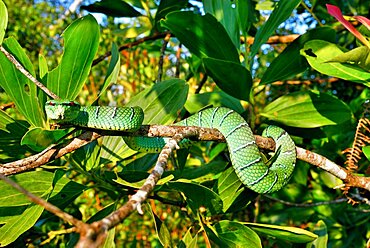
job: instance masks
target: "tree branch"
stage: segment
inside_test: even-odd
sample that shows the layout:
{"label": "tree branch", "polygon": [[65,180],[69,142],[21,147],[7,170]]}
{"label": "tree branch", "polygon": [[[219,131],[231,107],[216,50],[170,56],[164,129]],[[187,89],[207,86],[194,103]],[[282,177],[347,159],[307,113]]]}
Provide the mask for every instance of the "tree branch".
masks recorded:
{"label": "tree branch", "polygon": [[[47,210],[64,220],[71,223],[75,226],[75,231],[80,234],[80,239],[76,247],[99,247],[104,241],[107,235],[107,231],[115,226],[135,211],[142,213],[141,205],[148,197],[161,177],[167,165],[168,159],[173,151],[178,148],[178,142],[184,138],[197,138],[197,140],[205,140],[226,141],[218,130],[214,129],[195,127],[167,126],[153,125],[151,126],[144,126],[139,130],[131,135],[152,137],[157,136],[164,136],[168,137],[173,136],[168,141],[162,150],[158,158],[157,163],[141,188],[131,197],[129,201],[117,210],[102,220],[87,224],[77,219],[42,199],[29,192],[7,178],[3,174],[8,173],[8,175],[35,168],[52,160],[60,157],[104,135],[122,135],[122,132],[109,132],[105,131],[97,132],[87,131],[68,142],[59,146],[49,148],[39,154],[17,161],[0,166],[0,178],[27,196],[33,202],[42,206]],[[370,185],[369,178],[359,177],[352,174],[343,168],[333,162],[322,156],[299,147],[297,147],[297,158],[319,167],[325,170],[346,182],[347,186],[364,188],[370,191]],[[275,144],[272,139],[263,137],[256,135],[256,144],[261,148],[275,150]],[[344,200],[339,200],[328,204],[341,202]],[[300,206],[298,203],[293,206]]]}
{"label": "tree branch", "polygon": [[[226,142],[223,136],[219,131],[215,129],[196,127],[173,126],[151,125],[143,125],[139,130],[133,133],[126,133],[114,131],[88,131],[83,133],[69,142],[55,147],[49,148],[38,154],[16,161],[1,165],[0,166],[0,173],[6,175],[11,175],[42,166],[43,165],[77,149],[104,135],[125,136],[169,137],[173,137],[177,134],[182,133],[194,134],[194,139],[201,141],[209,141]],[[318,154],[296,146],[297,152],[297,158],[308,163],[316,166],[330,173],[340,179],[343,180],[346,186],[363,188],[370,191],[370,178],[354,175],[344,168],[336,164],[325,157]],[[261,136],[255,135],[257,145],[261,148],[271,150],[275,150],[275,144],[273,140],[269,138],[265,138]]]}
{"label": "tree branch", "polygon": [[14,64],[17,69],[38,87],[42,90],[53,99],[59,99],[59,97],[52,92],[40,82],[30,73],[26,70],[20,62],[18,62],[16,58],[11,54],[2,46],[0,46],[0,51],[7,57],[10,62]]}
{"label": "tree branch", "polygon": [[[119,47],[119,51],[125,50],[138,45],[147,41],[155,40],[163,38],[165,38],[171,32],[165,32],[163,33],[156,33],[150,36],[147,36],[137,40],[123,45]],[[102,55],[93,61],[92,66],[94,66],[102,61],[106,58],[110,56],[111,56],[111,51],[108,51],[108,52],[103,55]]]}

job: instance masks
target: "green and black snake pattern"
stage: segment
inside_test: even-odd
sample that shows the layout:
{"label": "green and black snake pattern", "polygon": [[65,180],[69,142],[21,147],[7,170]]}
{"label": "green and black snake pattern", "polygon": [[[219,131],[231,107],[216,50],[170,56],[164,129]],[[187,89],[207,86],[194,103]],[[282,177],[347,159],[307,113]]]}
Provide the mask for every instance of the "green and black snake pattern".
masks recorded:
{"label": "green and black snake pattern", "polygon": [[[211,128],[216,128],[223,134],[227,142],[231,160],[234,169],[243,184],[249,188],[259,193],[267,193],[276,191],[282,188],[289,180],[294,170],[296,159],[296,149],[294,143],[285,130],[275,126],[269,126],[263,131],[263,136],[271,138],[275,140],[278,153],[271,165],[264,162],[256,143],[252,132],[246,121],[236,112],[227,108],[220,107],[203,110],[194,115],[175,124],[181,126],[195,126]],[[111,130],[130,132],[137,130],[141,125],[144,117],[143,110],[139,107],[120,107],[96,106],[82,107],[77,102],[64,100],[51,100],[46,103],[45,108],[48,118],[61,123],[96,129]],[[166,142],[166,138],[130,137],[123,137],[128,146],[135,150],[149,152],[159,152]]]}

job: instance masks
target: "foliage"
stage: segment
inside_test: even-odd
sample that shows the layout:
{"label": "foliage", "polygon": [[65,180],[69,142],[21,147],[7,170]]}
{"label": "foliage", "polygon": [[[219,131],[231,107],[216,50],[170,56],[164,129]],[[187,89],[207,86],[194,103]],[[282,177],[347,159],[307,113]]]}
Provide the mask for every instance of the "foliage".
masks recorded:
{"label": "foliage", "polygon": [[[61,6],[51,6],[49,2],[28,4],[27,7],[13,7],[13,1],[0,2],[0,43],[33,75],[57,95],[86,104],[141,106],[145,113],[144,124],[169,124],[210,105],[230,107],[245,116],[256,134],[268,123],[274,123],[284,127],[293,137],[297,145],[316,152],[339,164],[344,164],[345,158],[341,151],[351,146],[358,119],[362,117],[362,103],[369,97],[370,73],[368,66],[369,51],[331,17],[321,1],[225,1],[221,0],[187,1],[136,1],[104,0],[80,8],[85,10],[104,13],[109,16],[98,24],[92,15],[85,13],[81,18],[69,17],[58,23]],[[341,190],[337,188],[342,182],[331,174],[299,160],[292,180],[284,189],[271,195],[259,196],[242,186],[225,155],[225,144],[197,143],[188,150],[179,150],[145,206],[143,216],[132,215],[109,232],[105,246],[166,246],[193,247],[211,245],[238,247],[338,247],[364,247],[370,236],[368,208],[365,204],[350,205],[345,202]],[[102,218],[127,201],[146,177],[157,158],[157,154],[140,154],[127,148],[120,137],[104,137],[37,170],[10,176],[21,186],[86,222]],[[59,142],[67,142],[67,131],[51,130],[43,110],[47,96],[19,71],[4,55],[0,52],[0,85],[3,91],[0,103],[15,102],[16,109],[0,110],[0,162],[5,163],[24,158]],[[39,206],[29,202],[25,196],[0,181],[0,246],[19,245],[74,246],[77,236],[68,232],[69,224],[63,223]],[[299,32],[294,25],[300,17],[304,19],[304,25],[317,23],[304,30],[294,42],[270,44],[268,39],[273,35],[285,35]],[[369,5],[359,0],[350,5],[336,1],[339,8],[345,13],[363,13]],[[348,196],[367,200],[369,193],[358,189],[348,189]],[[369,174],[367,157],[359,161],[357,175]],[[169,32],[173,35],[168,44],[158,38],[162,32]],[[109,51],[111,56],[96,65],[93,60]],[[163,81],[155,82],[159,67],[163,68]],[[60,36],[64,25],[63,43],[56,42],[55,35]],[[114,21],[113,17],[131,17],[130,21]],[[53,25],[48,32],[44,28],[44,22]],[[366,25],[362,32],[363,39],[367,40]],[[20,15],[31,21],[25,26]],[[142,37],[151,37],[135,44]],[[347,51],[356,51],[354,57]],[[131,44],[123,49],[123,43]]]}

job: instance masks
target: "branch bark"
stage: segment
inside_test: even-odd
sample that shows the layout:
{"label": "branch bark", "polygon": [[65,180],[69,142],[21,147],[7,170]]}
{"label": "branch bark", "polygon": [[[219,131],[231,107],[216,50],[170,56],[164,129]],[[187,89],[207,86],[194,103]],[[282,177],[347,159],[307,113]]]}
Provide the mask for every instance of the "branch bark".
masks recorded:
{"label": "branch bark", "polygon": [[[41,166],[81,147],[104,135],[127,136],[167,137],[175,137],[176,134],[194,134],[190,138],[200,141],[209,141],[226,142],[223,136],[219,131],[215,129],[196,127],[166,126],[158,125],[143,125],[139,130],[133,133],[125,133],[113,131],[87,131],[68,142],[59,146],[49,148],[38,154],[16,161],[1,165],[0,166],[0,174],[9,175],[20,173]],[[370,191],[370,178],[358,176],[353,174],[344,168],[331,161],[325,157],[313,152],[297,147],[297,158],[308,163],[318,167],[330,173],[340,179],[349,187],[358,187]],[[257,145],[261,148],[271,150],[275,150],[275,144],[272,139],[263,137],[258,135],[255,135]]]}
{"label": "branch bark", "polygon": [[[178,142],[185,138],[201,140],[212,140],[222,142],[226,141],[218,130],[214,129],[195,127],[167,126],[153,125],[151,126],[144,126],[136,132],[129,135],[155,137],[162,136],[171,137],[161,152],[155,166],[143,185],[130,199],[127,203],[111,214],[103,219],[90,224],[86,224],[40,198],[32,194],[7,178],[2,174],[12,174],[35,168],[75,150],[104,135],[122,135],[122,132],[109,132],[105,131],[99,132],[86,131],[77,137],[66,143],[59,146],[49,148],[42,152],[33,156],[17,161],[0,166],[0,178],[10,184],[28,197],[33,202],[41,205],[47,210],[64,220],[73,224],[76,232],[80,234],[80,238],[76,247],[82,248],[89,247],[99,247],[105,240],[108,230],[120,223],[132,213],[136,211],[142,214],[141,205],[148,197],[161,177],[167,165],[168,159],[173,151],[178,148]],[[322,156],[299,147],[297,147],[297,158],[323,169],[343,180],[349,186],[363,188],[370,191],[370,183],[369,178],[355,176],[343,168],[333,162]],[[263,137],[256,135],[256,144],[261,148],[271,150],[275,150],[275,143],[272,139]]]}

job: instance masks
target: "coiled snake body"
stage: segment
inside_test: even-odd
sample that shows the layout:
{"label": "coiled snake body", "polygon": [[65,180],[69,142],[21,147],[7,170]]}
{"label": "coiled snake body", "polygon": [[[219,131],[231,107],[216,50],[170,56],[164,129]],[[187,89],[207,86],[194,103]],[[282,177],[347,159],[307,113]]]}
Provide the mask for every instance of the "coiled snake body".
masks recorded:
{"label": "coiled snake body", "polygon": [[[211,128],[216,128],[223,134],[227,142],[231,160],[234,169],[243,184],[249,188],[259,193],[267,193],[279,190],[289,181],[294,169],[296,158],[296,151],[295,144],[287,133],[281,128],[274,126],[269,126],[264,130],[263,135],[274,139],[276,143],[276,150],[279,153],[271,165],[264,162],[257,146],[252,132],[250,128],[243,118],[237,113],[227,108],[222,107],[206,109],[175,124],[181,126],[195,126]],[[82,107],[77,102],[65,100],[51,100],[46,103],[45,108],[48,118],[56,121],[62,124],[69,124],[84,127],[107,130],[119,130],[127,132],[131,132],[136,130],[141,126],[144,116],[142,109],[139,107],[122,107],[96,106]],[[128,146],[135,150],[150,152],[157,152],[164,146],[166,138],[130,137],[123,137]]]}

